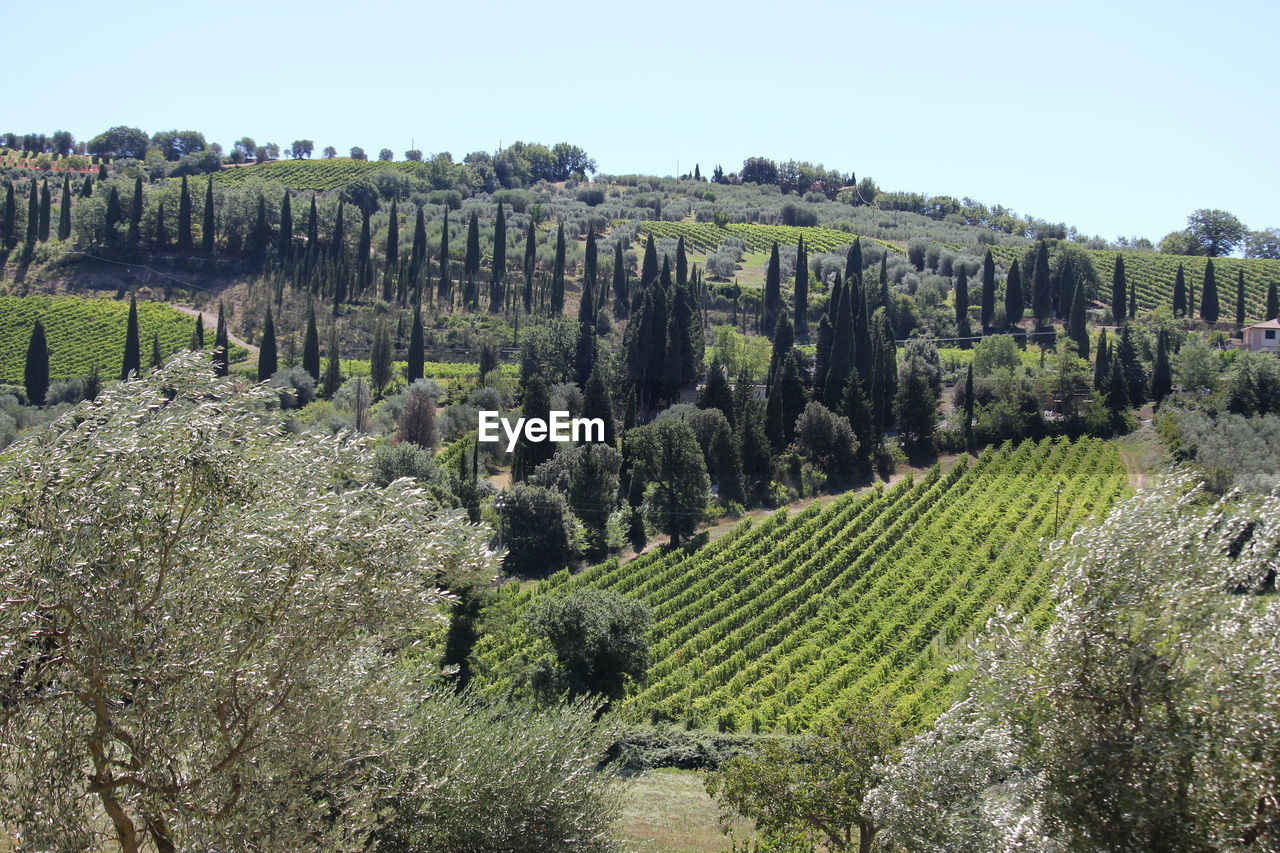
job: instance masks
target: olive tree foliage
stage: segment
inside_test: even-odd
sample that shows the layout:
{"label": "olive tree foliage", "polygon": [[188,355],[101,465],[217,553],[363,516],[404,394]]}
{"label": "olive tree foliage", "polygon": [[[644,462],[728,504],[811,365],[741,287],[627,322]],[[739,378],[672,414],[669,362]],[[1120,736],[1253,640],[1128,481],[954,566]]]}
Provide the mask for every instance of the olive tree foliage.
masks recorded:
{"label": "olive tree foliage", "polygon": [[1083,530],[1051,558],[1061,566],[1053,626],[1039,635],[1008,614],[992,620],[968,698],[942,717],[935,728],[908,743],[870,799],[887,845],[916,851],[1061,850],[1273,850],[1280,846],[1280,672],[1273,663],[1280,652],[1280,610],[1271,597],[1255,594],[1275,587],[1275,555],[1280,544],[1280,498],[1231,495],[1213,502],[1184,475],[1174,475],[1164,486],[1143,492],[1116,508],[1104,524]]}
{"label": "olive tree foliage", "polygon": [[214,377],[207,357],[186,353],[140,381],[115,385],[0,456],[0,700],[0,824],[16,828],[32,849],[225,849],[353,849],[364,846],[388,791],[387,769],[401,758],[425,681],[389,653],[412,642],[448,599],[435,582],[442,573],[491,570],[482,531],[441,510],[404,479],[383,488],[362,481],[371,459],[364,440],[290,435],[280,428],[275,389]]}

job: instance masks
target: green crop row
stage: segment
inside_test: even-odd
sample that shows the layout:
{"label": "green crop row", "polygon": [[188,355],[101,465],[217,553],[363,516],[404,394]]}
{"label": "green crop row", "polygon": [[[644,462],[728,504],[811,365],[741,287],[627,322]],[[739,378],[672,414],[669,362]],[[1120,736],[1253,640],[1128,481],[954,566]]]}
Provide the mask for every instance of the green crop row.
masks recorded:
{"label": "green crop row", "polygon": [[519,612],[535,598],[586,586],[609,589],[647,602],[655,614],[648,679],[622,704],[630,718],[733,730],[802,730],[869,700],[888,703],[916,722],[927,722],[948,706],[964,678],[952,664],[964,661],[968,642],[999,608],[1017,610],[1043,625],[1050,577],[1043,555],[1046,542],[1100,516],[1127,491],[1127,477],[1114,447],[1098,439],[1049,440],[989,450],[973,462],[903,480],[895,486],[848,494],[795,514],[782,511],[759,523],[746,522],[703,549],[657,552],[625,564],[612,560],[572,577],[566,573],[505,593],[488,618],[472,660],[480,681],[501,688],[528,655],[531,642],[520,627]]}
{"label": "green crop row", "polygon": [[408,161],[388,162],[334,158],[314,160],[279,160],[243,166],[225,168],[215,174],[215,179],[218,183],[232,185],[260,181],[273,183],[294,189],[319,191],[343,188],[360,176],[379,169],[388,168],[411,172],[418,164]]}
{"label": "green crop row", "polygon": [[[770,250],[774,242],[784,245],[795,245],[802,236],[809,252],[830,252],[849,245],[858,235],[830,228],[756,224],[748,223],[731,223],[722,228],[712,223],[683,221],[677,222],[650,221],[643,223],[642,230],[658,238],[684,239],[690,250],[709,254],[717,250],[726,238],[735,237],[742,240],[749,252],[765,252]],[[864,243],[877,243],[896,253],[901,253],[901,249],[888,242],[862,237]]]}

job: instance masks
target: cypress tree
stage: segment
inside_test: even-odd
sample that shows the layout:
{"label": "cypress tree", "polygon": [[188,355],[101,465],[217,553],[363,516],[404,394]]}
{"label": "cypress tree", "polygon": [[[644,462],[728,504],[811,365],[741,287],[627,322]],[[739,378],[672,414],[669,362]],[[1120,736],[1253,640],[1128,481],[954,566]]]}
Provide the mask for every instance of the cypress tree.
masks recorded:
{"label": "cypress tree", "polygon": [[1102,391],[1109,376],[1109,358],[1107,333],[1104,327],[1100,332],[1095,359],[1093,379],[1094,390]]}
{"label": "cypress tree", "polygon": [[214,353],[213,359],[216,376],[226,376],[229,372],[229,346],[228,333],[225,316],[225,304],[220,300],[215,334]]}
{"label": "cypress tree", "polygon": [[411,247],[409,275],[413,285],[413,301],[415,305],[420,302],[422,293],[421,280],[423,273],[423,266],[426,256],[426,226],[423,208],[419,206],[416,213],[414,230]]}
{"label": "cypress tree", "polygon": [[134,191],[131,203],[128,223],[127,244],[131,250],[137,250],[141,239],[140,230],[143,207],[143,196],[142,179],[139,175],[135,180]]}
{"label": "cypress tree", "polygon": [[257,380],[261,382],[271,379],[277,371],[278,367],[277,346],[274,321],[270,305],[268,304],[260,343],[257,372]]}
{"label": "cypress tree", "polygon": [[981,317],[982,330],[985,335],[991,328],[994,315],[996,288],[996,274],[994,260],[989,247],[985,253],[983,260]]}
{"label": "cypress tree", "polygon": [[289,192],[285,189],[281,205],[279,238],[278,239],[278,252],[283,260],[287,261],[292,257],[293,237],[293,220],[291,210],[291,202]]}
{"label": "cypress tree", "polygon": [[629,287],[621,240],[616,240],[615,245],[614,265],[612,273],[612,286],[614,301],[614,316],[620,319],[626,319],[629,315],[630,310],[629,299]]}
{"label": "cypress tree", "polygon": [[[1068,334],[1074,342],[1081,357],[1087,361],[1089,357],[1090,342],[1087,330],[1084,288],[1083,282],[1078,285],[1072,285],[1073,297],[1069,321]],[[1064,267],[1064,279],[1066,279],[1065,271]]]}
{"label": "cypress tree", "polygon": [[397,296],[393,291],[393,273],[398,262],[398,239],[399,229],[398,206],[397,200],[393,198],[391,209],[389,214],[385,264],[383,275],[382,300],[389,303]]}
{"label": "cypress tree", "polygon": [[1128,288],[1129,302],[1129,306],[1128,317],[1133,318],[1137,318],[1136,288]]}
{"label": "cypress tree", "polygon": [[[525,383],[521,404],[522,415],[527,418],[536,417],[544,420],[549,418],[550,408],[550,390],[542,376],[534,375]],[[541,463],[546,461],[554,454],[555,444],[549,441],[532,442],[522,434],[516,449],[517,465],[521,470],[521,479],[526,479]]]}
{"label": "cypress tree", "polygon": [[868,398],[872,414],[874,442],[878,447],[882,440],[883,433],[893,422],[894,401],[897,393],[897,367],[895,342],[884,309],[878,309],[872,317],[872,339],[875,346],[873,356],[871,388]]}
{"label": "cypress tree", "polygon": [[42,182],[40,198],[38,234],[38,239],[42,242],[46,242],[50,239],[51,227],[51,195],[47,177]]}
{"label": "cypress tree", "polygon": [[318,219],[316,193],[313,191],[310,201],[307,229],[307,242],[306,253],[313,261],[317,258],[319,250],[318,227]]}
{"label": "cypress tree", "polygon": [[441,239],[439,259],[440,269],[440,276],[437,291],[437,297],[442,308],[452,299],[452,293],[450,273],[449,232],[448,206],[446,204],[443,209]]}
{"label": "cypress tree", "polygon": [[354,296],[362,295],[368,283],[370,277],[372,261],[372,249],[370,219],[368,211],[362,208],[362,222],[358,248],[358,272],[359,280],[356,286]]}
{"label": "cypress tree", "polygon": [[524,310],[526,314],[532,313],[533,305],[533,296],[534,276],[536,265],[536,232],[534,218],[530,216],[526,233],[522,268],[524,280],[522,298]]}
{"label": "cypress tree", "polygon": [[599,298],[598,275],[598,254],[597,239],[593,227],[589,226],[584,253],[582,299],[587,305],[585,312],[580,305],[579,319],[588,323],[594,328],[596,310],[596,303]]}
{"label": "cypress tree", "polygon": [[370,357],[370,379],[376,395],[381,397],[393,377],[393,348],[391,334],[385,319],[380,319],[375,330]]}
{"label": "cypress tree", "polygon": [[0,244],[7,249],[11,249],[17,244],[16,196],[13,182],[9,182],[6,187],[6,193],[3,214],[3,234],[0,234]]}
{"label": "cypress tree", "polygon": [[254,260],[259,268],[265,265],[267,250],[270,238],[265,205],[265,198],[260,192],[257,199],[257,212],[253,236],[253,248]]}
{"label": "cypress tree", "polygon": [[861,280],[863,264],[862,252],[860,242],[860,237],[856,237],[854,242],[851,244],[846,256],[846,263],[844,273],[844,279],[846,282],[851,279]]}
{"label": "cypress tree", "polygon": [[1118,323],[1126,319],[1126,310],[1128,303],[1126,273],[1122,255],[1117,252],[1113,272],[1112,295],[1111,301],[1114,318]]}
{"label": "cypress tree", "polygon": [[340,360],[340,351],[337,322],[333,322],[330,327],[326,367],[322,385],[322,392],[326,398],[331,398],[341,385]]}
{"label": "cypress tree", "polygon": [[1209,259],[1206,263],[1204,275],[1202,295],[1200,305],[1200,317],[1207,323],[1216,323],[1220,315],[1220,303],[1213,260]]}
{"label": "cypress tree", "polygon": [[1140,405],[1140,401],[1130,399],[1122,365],[1117,360],[1113,360],[1109,367],[1109,372],[1106,395],[1106,401],[1109,411],[1114,415],[1128,408],[1132,405]]}
{"label": "cypress tree", "polygon": [[195,325],[190,345],[191,351],[201,351],[204,347],[204,336],[203,313],[197,313]]}
{"label": "cypress tree", "polygon": [[1122,329],[1120,343],[1114,354],[1109,354],[1111,363],[1118,366],[1124,377],[1127,388],[1127,401],[1134,406],[1139,406],[1145,401],[1148,382],[1132,338],[1131,326],[1127,325]]}
{"label": "cypress tree", "polygon": [[847,283],[843,291],[845,298],[850,300],[853,319],[854,340],[852,349],[854,357],[854,368],[860,377],[869,375],[873,356],[871,343],[869,305],[872,300],[861,277],[856,277]]}
{"label": "cypress tree", "polygon": [[589,323],[579,321],[578,326],[575,350],[574,373],[574,381],[580,388],[584,388],[586,383],[595,368],[596,352],[596,344],[593,326]]}
{"label": "cypress tree", "polygon": [[141,360],[139,327],[136,300],[136,296],[131,296],[120,376],[120,380],[127,380],[131,373],[135,375],[140,374]]}
{"label": "cypress tree", "polygon": [[202,253],[207,257],[213,257],[215,252],[216,226],[214,199],[212,184],[212,176],[207,181],[202,222]]}
{"label": "cypress tree", "polygon": [[24,382],[28,404],[34,406],[41,406],[45,405],[49,383],[49,353],[46,336],[42,321],[37,319],[33,327],[29,340],[24,367]]}
{"label": "cypress tree", "polygon": [[1052,309],[1052,294],[1050,288],[1048,251],[1045,243],[1042,239],[1037,245],[1032,284],[1032,311],[1038,327],[1044,328],[1050,317]]}
{"label": "cypress tree", "polygon": [[777,323],[777,316],[781,309],[780,270],[780,263],[778,245],[774,240],[766,272],[766,280],[763,295],[763,309],[761,333],[767,336],[771,336]]}
{"label": "cypress tree", "polygon": [[767,383],[771,384],[781,366],[784,359],[791,351],[795,343],[794,330],[787,312],[780,312],[772,339],[771,357],[767,377]]}
{"label": "cypress tree", "polygon": [[[887,261],[888,252],[884,252],[881,257],[879,277],[879,290],[876,307],[884,307],[891,322],[895,314],[895,307],[891,298],[888,284]],[[874,314],[874,308],[870,308],[871,313]]]}
{"label": "cypress tree", "polygon": [[623,422],[623,432],[635,428],[638,423],[638,404],[636,388],[633,382],[629,387],[626,403],[624,407]]}
{"label": "cypress tree", "polygon": [[1058,283],[1060,301],[1058,310],[1060,317],[1070,323],[1075,301],[1077,286],[1077,278],[1070,254],[1063,257]]}
{"label": "cypress tree", "polygon": [[1243,328],[1246,316],[1246,295],[1244,273],[1243,269],[1239,269],[1238,274],[1236,293],[1236,299],[1235,322],[1238,327]]}
{"label": "cypress tree", "polygon": [[814,382],[813,386],[815,398],[831,406],[836,401],[829,401],[824,395],[834,333],[828,314],[824,313],[819,321],[815,354]]}
{"label": "cypress tree", "polygon": [[92,177],[86,176],[81,186],[80,195],[81,198],[87,198],[92,196],[93,192],[93,182]]}
{"label": "cypress tree", "polygon": [[104,160],[99,163],[98,178],[99,181],[107,180],[108,174],[106,161]]}
{"label": "cypress tree", "polygon": [[117,236],[116,226],[122,219],[121,204],[116,186],[113,184],[109,190],[105,211],[105,229],[107,242],[114,242]]}
{"label": "cypress tree", "polygon": [[1190,317],[1194,315],[1196,311],[1196,307],[1194,283],[1189,280],[1186,283],[1187,304],[1186,309],[1186,316]]}
{"label": "cypress tree", "polygon": [[558,228],[555,251],[550,297],[550,311],[553,316],[559,316],[563,314],[565,277],[566,251],[563,221]]}
{"label": "cypress tree", "polygon": [[610,397],[608,388],[600,371],[597,367],[592,371],[585,388],[583,399],[583,417],[602,419],[604,426],[603,443],[612,447],[616,446],[616,429]]}
{"label": "cypress tree", "polygon": [[[781,393],[784,443],[789,446],[795,437],[796,422],[808,401],[808,397],[795,362],[795,352],[788,352],[783,359],[780,371],[779,389]],[[785,311],[782,316],[786,316]]]}
{"label": "cypress tree", "polygon": [[[33,244],[37,241],[39,232],[39,188],[38,181],[33,177],[31,184],[31,190],[28,203],[28,214],[26,232],[26,240],[27,244]],[[119,204],[117,196],[116,206],[118,210]],[[108,206],[108,219],[110,215],[110,206]]]}
{"label": "cypress tree", "polygon": [[406,375],[409,385],[424,377],[425,347],[420,305],[414,304],[413,322],[407,356]]}
{"label": "cypress tree", "polygon": [[803,341],[808,339],[808,292],[809,274],[806,249],[802,236],[798,242],[794,285],[793,289],[794,303],[794,327],[797,338]]}
{"label": "cypress tree", "polygon": [[[962,263],[956,266],[956,280],[954,296],[954,300],[957,334],[958,338],[965,339],[969,337],[971,331],[968,310],[969,304],[968,281],[967,271]],[[965,340],[960,340],[959,345],[967,348],[971,342]]]}
{"label": "cypress tree", "polygon": [[1173,311],[1175,316],[1185,316],[1187,312],[1187,294],[1185,278],[1182,264],[1179,263],[1176,270],[1173,289],[1172,304]]}
{"label": "cypress tree", "polygon": [[336,216],[330,250],[331,254],[331,258],[335,263],[341,259],[345,253],[345,229],[344,214],[345,202],[340,199]]}
{"label": "cypress tree", "polygon": [[307,324],[305,332],[303,350],[303,368],[316,381],[320,380],[321,365],[320,350],[314,305],[309,305]]}
{"label": "cypress tree", "polygon": [[1168,395],[1172,389],[1172,376],[1166,335],[1164,330],[1160,330],[1157,336],[1157,345],[1153,369],[1151,388],[1151,395],[1157,404],[1161,403]]}
{"label": "cypress tree", "polygon": [[1280,292],[1275,281],[1271,281],[1268,285],[1266,301],[1266,320],[1275,319],[1280,317]]}
{"label": "cypress tree", "polygon": [[786,445],[786,436],[783,403],[782,381],[780,371],[770,384],[765,409],[765,434],[774,453],[780,453]]}
{"label": "cypress tree", "polygon": [[61,198],[58,231],[58,239],[63,242],[71,236],[71,219],[72,197],[69,176],[64,176]]}
{"label": "cypress tree", "polygon": [[721,410],[732,427],[735,420],[735,408],[733,404],[732,392],[730,388],[718,353],[713,359],[705,374],[704,386],[699,392],[697,402],[698,407],[703,409],[714,408]]}
{"label": "cypress tree", "polygon": [[177,248],[179,252],[190,253],[193,249],[192,226],[192,201],[190,195],[187,177],[183,175],[181,181],[180,200],[178,216],[177,237]]}
{"label": "cypress tree", "polygon": [[851,278],[846,283],[841,295],[840,303],[837,307],[830,353],[823,390],[823,400],[836,404],[843,398],[843,393],[850,376],[855,370],[855,341],[853,311],[852,303],[857,293]]}
{"label": "cypress tree", "polygon": [[1006,280],[1004,302],[1007,325],[1012,328],[1017,326],[1024,314],[1025,306],[1018,260],[1014,259],[1011,264]]}
{"label": "cypress tree", "polygon": [[641,268],[641,288],[646,289],[657,280],[659,273],[656,249],[652,233],[648,233],[646,241]]}
{"label": "cypress tree", "polygon": [[480,257],[479,229],[477,214],[473,211],[469,221],[464,262],[464,272],[466,276],[466,283],[464,295],[464,304],[469,308],[474,300],[473,290],[474,286],[474,279],[480,268]]}
{"label": "cypress tree", "polygon": [[[973,425],[974,415],[974,402],[973,371],[972,362],[967,367],[965,390],[964,412],[965,416],[964,432],[966,451],[972,451],[974,447]],[[990,253],[988,249],[988,258]]]}
{"label": "cypress tree", "polygon": [[163,360],[158,332],[153,333],[151,360],[151,367],[154,369],[161,367],[163,363]]}

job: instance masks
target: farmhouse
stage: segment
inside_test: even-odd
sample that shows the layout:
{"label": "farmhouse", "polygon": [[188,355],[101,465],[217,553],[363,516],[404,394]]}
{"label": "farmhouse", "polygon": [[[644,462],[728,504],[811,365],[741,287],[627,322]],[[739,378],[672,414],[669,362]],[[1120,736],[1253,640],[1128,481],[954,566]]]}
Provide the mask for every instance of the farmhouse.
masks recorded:
{"label": "farmhouse", "polygon": [[1243,349],[1258,352],[1280,353],[1280,318],[1275,318],[1247,327],[1243,331]]}

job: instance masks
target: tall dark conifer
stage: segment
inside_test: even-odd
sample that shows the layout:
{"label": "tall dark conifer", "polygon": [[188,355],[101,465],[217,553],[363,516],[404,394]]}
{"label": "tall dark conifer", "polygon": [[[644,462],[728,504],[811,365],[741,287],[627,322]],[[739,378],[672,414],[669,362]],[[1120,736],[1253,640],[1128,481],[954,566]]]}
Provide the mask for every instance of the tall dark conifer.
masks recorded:
{"label": "tall dark conifer", "polygon": [[254,227],[252,244],[253,258],[259,269],[265,264],[270,237],[270,231],[267,219],[265,198],[260,192],[257,199],[257,210]]}
{"label": "tall dark conifer", "polygon": [[550,294],[550,313],[554,316],[562,316],[564,308],[564,298],[566,250],[563,221],[558,226]]}
{"label": "tall dark conifer", "polygon": [[808,340],[808,294],[809,274],[806,248],[802,236],[798,242],[794,284],[793,288],[794,306],[794,326],[796,337],[803,342]]}
{"label": "tall dark conifer", "polygon": [[41,242],[48,242],[51,232],[51,194],[47,178],[42,180],[39,211],[38,238]]}
{"label": "tall dark conifer", "polygon": [[1172,375],[1166,335],[1164,330],[1159,330],[1157,337],[1157,346],[1154,361],[1151,388],[1151,397],[1159,405],[1172,389]]}
{"label": "tall dark conifer", "polygon": [[207,257],[212,257],[215,252],[216,228],[214,197],[212,185],[212,176],[207,181],[202,222],[202,253]]}
{"label": "tall dark conifer", "polygon": [[279,237],[278,242],[278,252],[282,260],[288,261],[292,257],[293,237],[293,222],[290,195],[286,188],[283,195],[281,207]]}
{"label": "tall dark conifer", "polygon": [[1109,359],[1107,331],[1104,327],[1100,332],[1098,341],[1094,367],[1093,382],[1094,389],[1100,391],[1104,389],[1109,376]]}
{"label": "tall dark conifer", "polygon": [[1184,316],[1187,314],[1188,306],[1185,276],[1182,264],[1179,262],[1175,274],[1172,299],[1172,308],[1175,316]]}
{"label": "tall dark conifer", "polygon": [[860,297],[859,289],[853,286],[855,280],[849,279],[842,291],[840,301],[837,306],[829,360],[826,371],[822,399],[835,406],[843,399],[845,389],[850,377],[856,368],[855,359],[856,338],[854,330],[853,303],[856,297]]}
{"label": "tall dark conifer", "polygon": [[437,297],[440,305],[443,309],[452,298],[452,287],[450,273],[450,263],[448,206],[446,204],[443,210],[440,248],[439,253],[440,276],[437,288]]}
{"label": "tall dark conifer", "polygon": [[[1073,299],[1068,324],[1068,333],[1075,344],[1081,358],[1088,360],[1090,353],[1090,341],[1087,330],[1087,320],[1084,287],[1084,283],[1074,284],[1072,284]],[[1067,278],[1065,271],[1068,267],[1064,267],[1064,274],[1063,279]]]}
{"label": "tall dark conifer", "polygon": [[45,404],[50,381],[49,370],[49,352],[46,335],[42,321],[37,319],[33,326],[29,341],[24,364],[24,383],[28,404],[34,406],[41,406]]}
{"label": "tall dark conifer", "polygon": [[123,216],[121,203],[116,186],[114,184],[109,188],[105,209],[105,238],[110,243],[115,242],[118,236],[117,226],[122,220]]}
{"label": "tall dark conifer", "polygon": [[477,214],[474,210],[469,221],[464,262],[464,272],[466,279],[464,294],[464,305],[469,309],[473,307],[476,301],[475,286],[475,279],[480,269],[480,260],[481,262],[479,227]]}
{"label": "tall dark conifer", "polygon": [[1122,255],[1117,252],[1114,266],[1112,288],[1112,308],[1113,318],[1119,323],[1126,319],[1128,300],[1126,272]]}
{"label": "tall dark conifer", "polygon": [[625,319],[629,316],[630,308],[630,299],[628,277],[624,259],[622,241],[618,239],[615,243],[614,265],[612,272],[612,287],[614,303],[614,315],[619,319]]}
{"label": "tall dark conifer", "polygon": [[203,350],[205,334],[203,320],[203,313],[197,313],[196,320],[191,340],[190,347],[191,351],[198,351]]}
{"label": "tall dark conifer", "polygon": [[335,322],[330,325],[328,340],[326,366],[322,384],[322,393],[325,398],[331,398],[341,385],[340,359],[341,355],[339,343],[338,324]]}
{"label": "tall dark conifer", "polygon": [[69,176],[64,176],[59,213],[58,239],[63,242],[71,236],[71,219],[72,197]]}
{"label": "tall dark conifer", "polygon": [[220,300],[215,334],[214,353],[213,359],[216,376],[226,376],[229,372],[229,339],[225,316],[225,304]]}
{"label": "tall dark conifer", "polygon": [[585,313],[580,306],[579,320],[589,323],[594,329],[596,309],[600,301],[598,277],[598,252],[597,239],[593,227],[589,227],[584,252],[582,287],[582,299],[589,304]]}
{"label": "tall dark conifer", "polygon": [[421,304],[415,303],[413,313],[413,321],[407,355],[406,378],[410,384],[424,377],[425,348],[423,324],[421,318]]}
{"label": "tall dark conifer", "polygon": [[995,264],[990,248],[987,248],[983,259],[982,280],[981,326],[984,334],[991,329],[994,316],[996,291],[996,277]]}
{"label": "tall dark conifer", "polygon": [[1280,292],[1275,281],[1271,281],[1268,285],[1266,300],[1266,319],[1277,319],[1280,315]]}
{"label": "tall dark conifer", "polygon": [[[37,241],[39,233],[39,183],[34,177],[31,182],[31,188],[28,203],[28,211],[26,229],[26,240],[27,244],[33,244]],[[118,194],[115,207],[119,209]],[[110,219],[110,207],[108,207],[108,219]],[[114,185],[111,190],[115,191]]]}
{"label": "tall dark conifer", "polygon": [[1004,304],[1005,306],[1006,322],[1009,327],[1015,327],[1022,319],[1025,309],[1024,297],[1018,260],[1012,260],[1006,280]]}
{"label": "tall dark conifer", "polygon": [[372,248],[371,225],[369,213],[362,208],[362,220],[357,253],[357,269],[358,281],[355,288],[354,296],[361,296],[370,284],[372,273]]}
{"label": "tall dark conifer", "polygon": [[151,359],[150,366],[154,369],[161,367],[163,364],[163,357],[158,332],[153,333]]}
{"label": "tall dark conifer", "polygon": [[304,339],[303,350],[303,368],[315,381],[319,381],[321,373],[321,363],[319,339],[314,306],[309,304],[307,323]]}
{"label": "tall dark conifer", "polygon": [[416,212],[414,231],[411,245],[409,273],[413,289],[413,304],[418,304],[422,297],[422,281],[426,256],[426,226],[423,208],[419,206]]}
{"label": "tall dark conifer", "polygon": [[[954,304],[957,336],[962,339],[969,338],[971,330],[968,310],[969,306],[968,279],[966,268],[959,263],[956,267],[956,279],[954,297]],[[960,340],[960,346],[967,347],[971,344],[966,340]]]}
{"label": "tall dark conifer", "polygon": [[278,365],[277,345],[274,321],[270,305],[268,304],[259,349],[257,372],[257,380],[261,382],[271,379],[277,371]]}
{"label": "tall dark conifer", "polygon": [[506,304],[505,283],[507,237],[506,230],[506,221],[503,204],[499,202],[497,206],[497,213],[495,223],[490,288],[489,310],[493,313],[504,313]]}
{"label": "tall dark conifer", "polygon": [[[836,403],[825,398],[826,379],[830,360],[834,331],[828,313],[823,313],[819,321],[816,339],[813,389],[815,398],[832,408]],[[830,303],[830,308],[834,312],[836,305]]]}
{"label": "tall dark conifer", "polygon": [[190,253],[193,248],[192,225],[192,203],[187,178],[184,174],[181,181],[177,229],[177,248],[179,252]]}
{"label": "tall dark conifer", "polygon": [[1235,320],[1237,327],[1243,328],[1246,316],[1246,294],[1244,272],[1242,268],[1238,272],[1236,293]]}
{"label": "tall dark conifer", "polygon": [[1042,239],[1037,245],[1032,283],[1032,311],[1038,327],[1043,327],[1048,323],[1053,311],[1052,293],[1050,283],[1049,259],[1047,246]]}
{"label": "tall dark conifer", "polygon": [[140,373],[141,364],[140,335],[136,300],[136,296],[131,296],[124,346],[120,379],[127,380],[131,374],[136,375]]}
{"label": "tall dark conifer", "polygon": [[777,317],[782,307],[780,262],[778,246],[776,240],[772,245],[771,253],[766,270],[766,277],[763,295],[763,309],[761,333],[771,337],[777,324]]}
{"label": "tall dark conifer", "polygon": [[1214,264],[1211,257],[1206,263],[1200,305],[1200,317],[1207,323],[1216,323],[1220,315],[1220,303]]}
{"label": "tall dark conifer", "polygon": [[153,242],[155,251],[160,253],[168,249],[168,233],[165,220],[165,215],[164,200],[158,201],[155,225],[155,229]]}
{"label": "tall dark conifer", "polygon": [[16,211],[16,196],[14,184],[11,180],[6,187],[5,199],[3,211],[3,220],[0,224],[1,231],[0,236],[0,245],[7,249],[12,249],[18,242]]}
{"label": "tall dark conifer", "polygon": [[530,216],[526,233],[522,265],[523,281],[522,301],[524,310],[526,314],[532,313],[534,293],[534,278],[536,266],[537,240],[534,218]]}
{"label": "tall dark conifer", "polygon": [[657,280],[659,273],[655,241],[651,232],[647,236],[642,261],[640,282],[641,288],[648,288]]}
{"label": "tall dark conifer", "polygon": [[345,202],[340,198],[330,246],[330,253],[332,261],[336,263],[342,258],[345,253]]}

